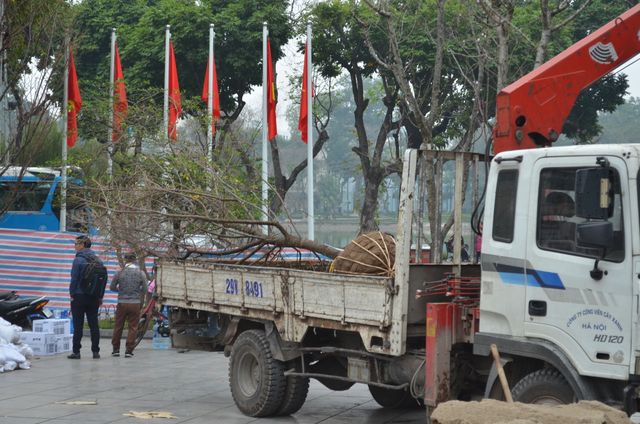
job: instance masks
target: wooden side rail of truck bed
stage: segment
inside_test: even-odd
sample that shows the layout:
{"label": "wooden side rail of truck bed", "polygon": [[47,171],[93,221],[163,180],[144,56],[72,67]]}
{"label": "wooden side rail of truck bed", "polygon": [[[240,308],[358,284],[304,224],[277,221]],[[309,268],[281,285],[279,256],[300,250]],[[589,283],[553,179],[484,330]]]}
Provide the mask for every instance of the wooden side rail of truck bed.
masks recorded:
{"label": "wooden side rail of truck bed", "polygon": [[359,333],[367,350],[371,352],[388,353],[389,333],[392,329],[392,311],[394,292],[393,279],[384,277],[349,275],[283,268],[223,264],[195,260],[187,261],[161,261],[158,270],[158,288],[159,302],[165,305],[241,317],[249,320],[272,321],[276,326],[283,341],[290,342],[301,342],[309,327],[332,329]]}

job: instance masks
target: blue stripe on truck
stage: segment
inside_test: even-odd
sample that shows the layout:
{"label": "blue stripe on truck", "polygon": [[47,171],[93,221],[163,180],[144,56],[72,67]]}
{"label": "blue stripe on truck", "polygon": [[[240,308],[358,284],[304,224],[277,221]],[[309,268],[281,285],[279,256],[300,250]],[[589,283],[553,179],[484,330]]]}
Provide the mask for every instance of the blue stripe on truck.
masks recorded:
{"label": "blue stripe on truck", "polygon": [[526,285],[536,287],[564,290],[565,288],[560,277],[557,273],[521,267],[502,264],[495,264],[495,268],[503,283],[517,285]]}

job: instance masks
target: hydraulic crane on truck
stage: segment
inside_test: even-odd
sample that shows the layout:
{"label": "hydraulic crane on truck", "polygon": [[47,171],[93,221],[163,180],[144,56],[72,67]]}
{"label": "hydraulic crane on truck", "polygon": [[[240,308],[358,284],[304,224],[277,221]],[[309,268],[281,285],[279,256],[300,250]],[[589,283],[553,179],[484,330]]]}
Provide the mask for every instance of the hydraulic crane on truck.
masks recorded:
{"label": "hydraulic crane on truck", "polygon": [[637,5],[603,26],[528,74],[522,77],[499,92],[496,99],[496,122],[493,132],[493,149],[495,154],[505,151],[550,146],[557,140],[579,94],[599,79],[628,61],[640,52],[640,5]]}

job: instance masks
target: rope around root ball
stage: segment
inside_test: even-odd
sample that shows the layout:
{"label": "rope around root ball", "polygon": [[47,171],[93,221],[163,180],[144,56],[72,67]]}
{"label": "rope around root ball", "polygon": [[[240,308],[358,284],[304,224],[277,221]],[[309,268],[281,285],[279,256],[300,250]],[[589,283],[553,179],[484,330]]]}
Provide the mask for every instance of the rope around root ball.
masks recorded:
{"label": "rope around root ball", "polygon": [[[331,266],[331,271],[348,274],[358,274],[375,275],[391,277],[394,273],[395,253],[395,241],[392,236],[378,231],[371,233],[363,234],[359,236],[348,245],[342,253],[335,258]],[[365,246],[370,243],[369,247]]]}

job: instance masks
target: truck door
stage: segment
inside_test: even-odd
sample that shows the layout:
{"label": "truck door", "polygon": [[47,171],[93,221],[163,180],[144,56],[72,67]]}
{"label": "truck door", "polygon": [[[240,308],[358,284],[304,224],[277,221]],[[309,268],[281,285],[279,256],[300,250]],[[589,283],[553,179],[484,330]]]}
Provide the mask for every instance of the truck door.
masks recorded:
{"label": "truck door", "polygon": [[609,249],[596,266],[604,272],[600,280],[594,279],[590,273],[602,251],[576,245],[576,226],[586,220],[575,216],[575,179],[577,169],[596,167],[596,157],[542,157],[536,163],[533,170],[529,204],[536,205],[537,212],[530,214],[531,223],[528,227],[527,277],[524,336],[544,339],[558,345],[582,375],[604,376],[624,378],[628,372],[631,354],[632,304],[631,264],[630,209],[629,191],[626,165],[621,158],[607,156],[614,175],[613,191],[614,213],[609,220],[613,225],[615,247]]}

